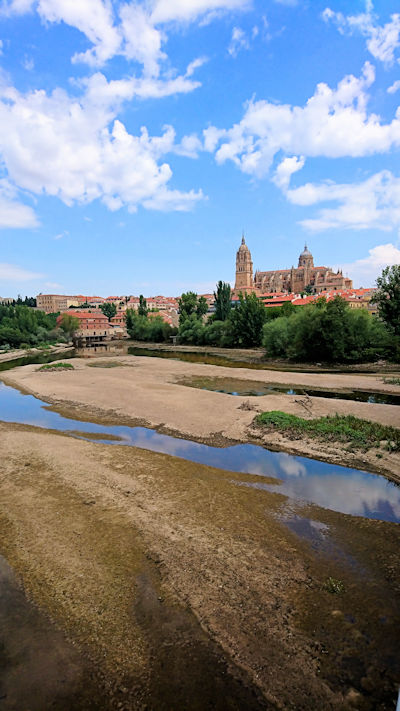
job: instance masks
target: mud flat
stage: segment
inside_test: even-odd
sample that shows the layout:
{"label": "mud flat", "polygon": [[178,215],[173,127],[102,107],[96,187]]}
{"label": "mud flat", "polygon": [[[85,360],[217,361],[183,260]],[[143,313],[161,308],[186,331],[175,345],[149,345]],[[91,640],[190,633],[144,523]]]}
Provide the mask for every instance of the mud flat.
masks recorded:
{"label": "mud flat", "polygon": [[[80,441],[67,436],[24,426],[1,424],[0,429],[0,548],[23,583],[25,592],[96,671],[99,691],[102,695],[101,709],[349,709],[392,709],[400,673],[398,653],[400,567],[398,558],[399,528],[396,524],[339,514],[314,506],[291,503],[282,495],[246,486],[260,477],[233,473],[138,449]],[[337,595],[329,589],[329,579],[341,582]],[[56,703],[45,708],[65,709]]]}
{"label": "mud flat", "polygon": [[2,374],[3,381],[19,387],[61,407],[63,413],[75,417],[79,405],[79,418],[86,417],[103,422],[145,424],[189,438],[224,443],[235,441],[260,440],[267,446],[294,453],[381,472],[400,482],[400,455],[382,450],[377,454],[376,450],[350,451],[343,445],[320,442],[310,439],[294,440],[275,432],[264,434],[251,426],[255,416],[260,411],[279,410],[300,416],[313,417],[336,414],[344,415],[349,414],[386,425],[400,426],[400,412],[397,406],[318,397],[311,397],[311,410],[305,410],[300,398],[279,393],[258,397],[233,397],[227,394],[186,387],[182,382],[186,378],[232,378],[234,373],[243,381],[272,383],[335,390],[356,390],[400,394],[400,386],[385,383],[381,375],[305,373],[240,370],[209,365],[187,363],[143,357],[113,355],[113,363],[120,363],[122,367],[91,367],[92,359],[73,359],[74,371],[41,373],[35,364]]}
{"label": "mud flat", "polygon": [[[399,643],[400,597],[399,524],[344,513],[290,498],[276,480],[253,473],[234,472],[135,447],[80,440],[64,433],[4,421],[0,425],[0,551],[23,586],[25,603],[40,611],[42,625],[64,642],[69,694],[75,694],[73,708],[91,709],[87,696],[93,708],[111,710],[231,709],[236,711],[264,709],[390,711],[395,705],[400,675]],[[7,373],[3,379],[56,405],[63,415],[106,423],[146,424],[194,439],[222,444],[247,441],[255,410],[237,409],[244,401],[265,410],[301,407],[285,395],[243,398],[185,387],[178,380],[183,376],[221,376],[221,368],[123,356],[120,367],[89,367],[88,361],[73,360],[73,371],[38,372],[33,364]],[[379,389],[396,392],[371,376],[298,374],[298,384],[337,388]],[[318,415],[355,406],[359,415],[394,425],[399,407],[312,398]],[[10,701],[16,693],[16,659],[8,650],[8,687],[0,674],[0,708],[21,710]],[[55,688],[41,708],[65,711],[64,700]],[[303,474],[298,462],[287,457],[286,466],[293,479]],[[293,373],[276,373],[276,382],[293,382]],[[384,465],[394,470],[399,460],[388,453]],[[309,443],[292,442],[310,456]],[[391,505],[398,521],[400,510],[397,496]],[[240,378],[261,378],[242,368]],[[34,652],[28,630],[28,658]],[[3,648],[10,650],[11,629]]]}

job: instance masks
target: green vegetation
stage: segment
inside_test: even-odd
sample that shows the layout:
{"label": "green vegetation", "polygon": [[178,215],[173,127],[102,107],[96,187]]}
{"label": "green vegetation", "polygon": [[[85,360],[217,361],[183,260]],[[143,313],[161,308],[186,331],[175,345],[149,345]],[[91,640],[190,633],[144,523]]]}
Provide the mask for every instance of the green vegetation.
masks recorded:
{"label": "green vegetation", "polygon": [[117,311],[117,307],[116,307],[115,303],[107,302],[105,302],[100,305],[100,309],[105,316],[107,317],[109,321],[116,315]]}
{"label": "green vegetation", "polygon": [[24,305],[30,307],[36,307],[37,303],[35,297],[31,297],[25,296],[24,300],[19,294],[17,298],[18,299],[12,301],[10,304],[14,306],[19,305]]}
{"label": "green vegetation", "polygon": [[339,296],[328,302],[322,298],[314,304],[297,308],[289,315],[268,320],[263,329],[263,344],[268,356],[284,358],[305,362],[310,361],[352,363],[389,357],[393,352],[393,340],[384,323],[363,309],[352,310],[345,300]]}
{"label": "green vegetation", "polygon": [[3,349],[14,348],[20,348],[39,347],[48,343],[63,342],[65,339],[63,332],[58,329],[56,324],[57,314],[45,314],[44,312],[35,310],[25,305],[0,305],[0,345]]}
{"label": "green vegetation", "polygon": [[72,364],[63,362],[57,362],[55,363],[49,363],[44,365],[37,369],[39,371],[51,371],[70,370],[74,370],[74,366]]}
{"label": "green vegetation", "polygon": [[400,429],[361,419],[350,415],[344,416],[338,415],[322,417],[310,420],[306,420],[300,417],[279,411],[263,412],[255,418],[255,423],[261,426],[287,433],[298,438],[305,435],[322,439],[326,441],[334,441],[346,443],[365,450],[374,447],[380,447],[381,443],[391,451],[400,451]]}
{"label": "green vegetation", "polygon": [[146,317],[148,312],[146,299],[141,294],[139,297],[138,315]]}
{"label": "green vegetation", "polygon": [[336,579],[332,577],[328,577],[324,585],[324,589],[329,593],[338,595],[345,592],[345,587],[343,581]]}
{"label": "green vegetation", "polygon": [[164,322],[161,316],[156,316],[148,319],[148,316],[140,315],[133,309],[126,310],[126,323],[127,331],[130,337],[135,340],[151,342],[170,342],[171,336],[175,335],[177,330],[172,327],[168,324]]}
{"label": "green vegetation", "polygon": [[377,282],[379,289],[377,297],[379,317],[373,315],[363,308],[351,309],[348,303],[339,296],[329,301],[322,297],[315,302],[302,306],[295,306],[289,301],[280,307],[268,306],[253,293],[240,295],[233,306],[230,285],[219,280],[215,293],[215,313],[205,321],[204,317],[207,312],[207,300],[191,291],[183,293],[179,301],[179,328],[177,332],[159,321],[147,322],[147,303],[141,295],[138,315],[133,312],[127,325],[129,335],[138,340],[163,342],[176,333],[178,343],[182,344],[248,348],[264,346],[267,357],[288,359],[303,362],[340,363],[350,364],[385,359],[400,360],[400,266],[385,269]]}
{"label": "green vegetation", "polygon": [[58,323],[62,331],[63,331],[67,338],[72,338],[74,334],[79,328],[79,319],[71,314],[67,313],[63,313],[58,319]]}
{"label": "green vegetation", "polygon": [[383,378],[383,382],[387,384],[400,385],[400,378],[396,378],[396,377],[394,378]]}
{"label": "green vegetation", "polygon": [[[183,311],[181,309],[178,339],[180,344],[209,345],[227,347],[252,347],[261,345],[262,327],[266,317],[266,309],[254,294],[239,295],[239,301],[235,307],[226,311],[226,304],[227,290],[221,281],[222,288],[220,288],[221,302],[223,299],[226,316],[223,320],[217,319],[215,313],[205,324],[202,319],[201,306],[201,297],[197,302],[197,295],[192,292],[182,295]],[[222,314],[223,308],[220,302],[218,314]]]}
{"label": "green vegetation", "polygon": [[[378,289],[373,302],[377,304],[379,317],[386,325],[389,330],[395,335],[397,339],[400,339],[400,265],[395,265],[390,267],[386,267],[383,271],[381,276],[377,278],[377,285]],[[399,341],[397,346],[400,348]]]}
{"label": "green vegetation", "polygon": [[179,319],[180,326],[189,316],[194,316],[200,319],[207,313],[208,307],[206,299],[203,297],[198,298],[197,294],[194,292],[188,291],[190,292],[183,293],[178,301],[180,314]]}
{"label": "green vegetation", "polygon": [[214,294],[215,306],[215,311],[212,318],[215,321],[225,321],[229,317],[231,310],[231,288],[229,284],[225,282],[219,281],[217,285],[217,290]]}
{"label": "green vegetation", "polygon": [[235,346],[248,347],[260,346],[262,338],[262,330],[266,317],[266,310],[263,304],[254,293],[249,294],[239,294],[239,302],[233,310],[230,317],[230,321],[232,329],[232,341]]}

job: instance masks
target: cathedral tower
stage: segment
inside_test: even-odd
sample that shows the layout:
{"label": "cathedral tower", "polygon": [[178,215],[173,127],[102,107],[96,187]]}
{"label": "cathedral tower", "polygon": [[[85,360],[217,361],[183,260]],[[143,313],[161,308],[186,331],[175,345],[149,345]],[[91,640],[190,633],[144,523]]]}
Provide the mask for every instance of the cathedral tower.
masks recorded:
{"label": "cathedral tower", "polygon": [[303,252],[300,254],[299,258],[298,267],[306,267],[310,269],[314,268],[313,256],[312,255],[308,249],[307,244],[305,244]]}
{"label": "cathedral tower", "polygon": [[242,236],[242,240],[236,256],[236,271],[235,290],[244,290],[252,288],[254,286],[253,279],[253,265],[250,251],[245,242],[244,236]]}

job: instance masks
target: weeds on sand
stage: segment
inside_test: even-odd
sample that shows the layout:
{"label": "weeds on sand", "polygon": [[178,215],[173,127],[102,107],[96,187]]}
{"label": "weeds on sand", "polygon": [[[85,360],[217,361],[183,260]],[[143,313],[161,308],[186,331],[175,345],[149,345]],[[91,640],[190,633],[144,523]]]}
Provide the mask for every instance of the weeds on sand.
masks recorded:
{"label": "weeds on sand", "polygon": [[69,370],[74,370],[74,366],[72,364],[60,362],[56,362],[58,363],[50,363],[43,365],[39,368],[38,367],[38,371],[48,371]]}
{"label": "weeds on sand", "polygon": [[383,378],[383,382],[386,384],[400,385],[400,378],[392,377],[394,378]]}
{"label": "weeds on sand", "polygon": [[336,579],[332,577],[328,577],[324,585],[324,589],[329,593],[338,595],[345,592],[345,587],[343,581]]}
{"label": "weeds on sand", "polygon": [[355,417],[351,415],[342,416],[342,415],[327,416],[309,420],[279,411],[263,412],[255,418],[255,424],[289,434],[297,438],[305,435],[330,441],[345,442],[356,448],[366,449],[383,446],[390,451],[400,451],[400,430],[394,427],[384,425]]}

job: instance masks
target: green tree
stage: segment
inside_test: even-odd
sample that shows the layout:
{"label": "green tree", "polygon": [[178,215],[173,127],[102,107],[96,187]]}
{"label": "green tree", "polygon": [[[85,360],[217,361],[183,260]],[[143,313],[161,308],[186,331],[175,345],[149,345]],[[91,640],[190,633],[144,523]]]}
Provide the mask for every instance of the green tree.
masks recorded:
{"label": "green tree", "polygon": [[115,304],[111,302],[105,302],[100,305],[100,308],[103,313],[108,319],[109,321],[115,316],[117,312],[117,308]]}
{"label": "green tree", "polygon": [[201,318],[208,313],[208,306],[206,298],[202,296],[198,299],[196,309],[196,314],[198,318]]}
{"label": "green tree", "polygon": [[229,316],[231,309],[231,288],[229,284],[220,280],[217,285],[217,289],[214,293],[215,312],[213,317],[215,321],[225,321]]}
{"label": "green tree", "polygon": [[393,265],[384,269],[380,277],[378,277],[376,283],[378,289],[372,301],[377,304],[379,316],[389,329],[398,337],[400,337],[400,265]]}
{"label": "green tree", "polygon": [[181,324],[187,318],[192,314],[196,312],[197,306],[197,293],[190,291],[189,292],[183,293],[178,301],[179,307],[179,323]]}
{"label": "green tree", "polygon": [[68,337],[72,338],[74,334],[79,328],[80,323],[78,318],[68,313],[63,313],[59,319],[59,326],[62,330]]}
{"label": "green tree", "polygon": [[140,294],[139,299],[138,314],[141,316],[147,317],[148,312],[146,299],[141,295]]}
{"label": "green tree", "polygon": [[261,345],[262,337],[262,329],[266,319],[266,310],[264,305],[257,297],[254,293],[244,295],[240,292],[239,297],[239,302],[232,310],[230,317],[232,328],[232,338],[234,345],[246,347],[252,347]]}
{"label": "green tree", "polygon": [[146,316],[139,315],[137,311],[133,309],[126,310],[126,323],[127,331],[130,337],[135,340],[151,342],[169,342],[172,335],[176,334],[177,329],[172,328],[170,325],[164,322],[161,316],[157,316],[150,318]]}
{"label": "green tree", "polygon": [[323,298],[316,303],[302,307],[296,307],[294,312],[289,316],[268,321],[263,327],[263,345],[268,356],[288,358],[298,361],[313,362],[356,362],[373,360],[379,357],[386,357],[393,352],[393,340],[382,321],[375,318],[365,309],[352,310],[346,301],[339,297],[328,302]]}

